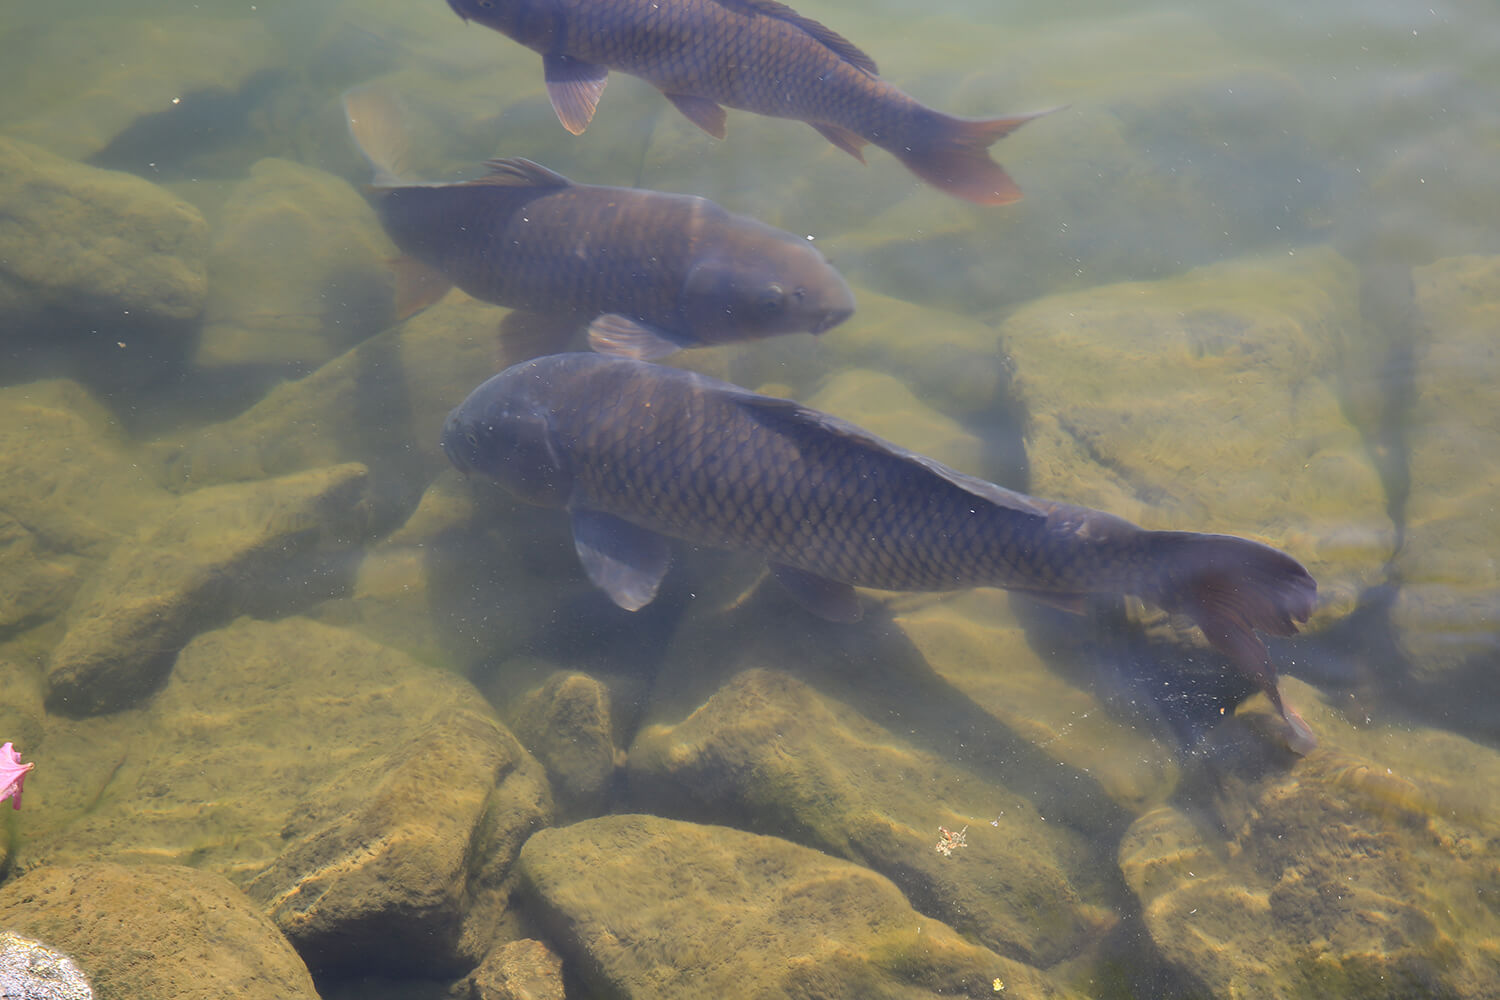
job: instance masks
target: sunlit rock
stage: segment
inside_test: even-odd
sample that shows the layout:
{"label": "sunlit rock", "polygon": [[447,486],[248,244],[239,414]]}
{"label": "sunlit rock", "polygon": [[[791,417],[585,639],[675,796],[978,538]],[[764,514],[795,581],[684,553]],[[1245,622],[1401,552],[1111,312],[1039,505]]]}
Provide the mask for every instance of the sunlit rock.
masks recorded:
{"label": "sunlit rock", "polygon": [[25,1000],[93,1000],[93,990],[83,973],[69,956],[40,942],[29,939],[10,931],[0,932],[0,996],[21,998]]}
{"label": "sunlit rock", "polygon": [[1413,272],[1421,327],[1416,355],[1415,398],[1408,417],[1410,481],[1406,543],[1397,559],[1401,589],[1393,612],[1401,644],[1419,678],[1432,679],[1469,661],[1492,662],[1500,646],[1500,525],[1495,512],[1500,499],[1500,476],[1495,459],[1500,443],[1500,413],[1495,393],[1500,376],[1500,256],[1450,257]]}
{"label": "sunlit rock", "polygon": [[[1084,900],[1086,891],[1099,888],[1084,839],[1063,825],[1046,821],[1028,800],[896,735],[785,673],[751,668],[734,676],[697,711],[675,725],[650,725],[639,734],[629,753],[629,776],[633,795],[659,810],[776,834],[864,865],[890,878],[920,912],[941,920],[997,952],[1042,967],[1076,955],[1117,920],[1116,915]],[[945,828],[967,837],[963,849],[939,850]]]}
{"label": "sunlit rock", "polygon": [[1041,998],[1073,996],[1041,972],[963,939],[948,926],[914,912],[897,888],[879,874],[783,840],[718,826],[698,825],[639,815],[618,815],[542,831],[528,841],[519,859],[527,892],[564,955],[596,991],[622,997],[659,1000],[755,994],[894,997],[989,996],[1002,992]]}
{"label": "sunlit rock", "polygon": [[246,613],[277,614],[304,607],[339,590],[348,576],[349,550],[366,536],[361,506],[368,479],[364,466],[348,464],[251,484],[230,484],[187,494],[155,521],[144,524],[135,538],[117,548],[81,590],[68,613],[66,634],[53,651],[47,668],[49,708],[74,716],[123,709],[155,690],[171,666],[174,655],[198,632]]}
{"label": "sunlit rock", "polygon": [[[305,965],[273,924],[235,886],[218,874],[170,864],[126,865],[111,862],[40,867],[0,887],[0,922],[7,928],[43,941],[70,954],[101,997],[166,997],[199,1000],[231,996],[255,1000],[316,1000],[318,995]],[[30,993],[12,994],[25,997],[88,997],[90,993]]]}
{"label": "sunlit rock", "polygon": [[999,330],[1004,351],[1015,361],[1015,388],[1029,415],[1030,493],[1110,511],[1148,528],[1223,532],[1259,538],[1284,549],[1307,566],[1320,585],[1314,625],[1348,614],[1362,589],[1380,581],[1395,542],[1384,490],[1361,435],[1341,410],[1336,373],[1357,326],[1357,298],[1352,268],[1332,250],[1314,248],[1276,257],[1228,261],[1158,282],[1113,285],[1039,300],[1017,311]]}
{"label": "sunlit rock", "polygon": [[1190,796],[1140,817],[1121,843],[1119,857],[1125,878],[1140,900],[1146,924],[1160,952],[1206,994],[1254,998],[1327,995],[1398,998],[1435,995],[1478,1000],[1491,995],[1500,972],[1500,911],[1495,904],[1500,875],[1495,866],[1497,812],[1492,790],[1500,780],[1500,754],[1444,731],[1377,726],[1356,729],[1322,704],[1312,690],[1291,680],[1290,691],[1322,743],[1302,760],[1268,759],[1255,741],[1225,739],[1215,757],[1217,774]]}
{"label": "sunlit rock", "polygon": [[49,781],[80,786],[57,790],[55,804],[72,821],[26,842],[27,866],[98,859],[189,864],[224,874],[254,897],[315,969],[358,968],[437,976],[459,974],[518,930],[507,906],[511,863],[529,832],[551,819],[551,798],[542,769],[516,742],[470,683],[341,629],[292,617],[273,624],[248,620],[199,636],[178,657],[170,681],[147,710],[89,723],[93,726],[130,724],[133,734],[98,753],[114,752],[113,770],[52,767]]}

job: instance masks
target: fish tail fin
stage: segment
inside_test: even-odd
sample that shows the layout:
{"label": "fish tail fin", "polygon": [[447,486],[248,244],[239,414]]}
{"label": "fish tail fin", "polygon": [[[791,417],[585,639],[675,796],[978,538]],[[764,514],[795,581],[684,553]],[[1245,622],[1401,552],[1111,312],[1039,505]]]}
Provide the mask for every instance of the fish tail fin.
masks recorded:
{"label": "fish tail fin", "polygon": [[402,126],[403,111],[400,104],[393,96],[373,85],[364,85],[347,90],[342,97],[348,129],[356,146],[374,170],[373,186],[379,188],[401,186],[409,175],[405,168],[410,152],[410,138]]}
{"label": "fish tail fin", "polygon": [[1291,729],[1286,741],[1293,751],[1304,754],[1317,745],[1316,737],[1300,716],[1283,701],[1278,688],[1276,667],[1256,630],[1278,636],[1291,636],[1309,617],[1316,603],[1317,583],[1298,561],[1275,548],[1247,539],[1225,535],[1166,531],[1150,533],[1151,554],[1159,572],[1151,598],[1165,609],[1187,615],[1198,625],[1211,645],[1227,657],[1239,672],[1256,682]]}
{"label": "fish tail fin", "polygon": [[1052,112],[1044,111],[993,119],[962,119],[930,110],[919,118],[917,127],[910,133],[885,147],[911,171],[928,183],[954,196],[980,204],[1003,205],[1021,198],[1021,190],[1003,168],[990,157],[988,150],[994,143],[1033,119]]}

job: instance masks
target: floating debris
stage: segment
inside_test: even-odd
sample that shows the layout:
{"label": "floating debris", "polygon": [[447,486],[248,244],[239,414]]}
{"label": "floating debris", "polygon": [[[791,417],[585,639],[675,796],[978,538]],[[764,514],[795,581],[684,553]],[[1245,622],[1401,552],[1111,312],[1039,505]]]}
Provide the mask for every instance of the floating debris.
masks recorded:
{"label": "floating debris", "polygon": [[939,825],[940,839],[935,848],[940,853],[950,858],[954,849],[966,847],[966,838],[967,824],[959,831],[952,831]]}

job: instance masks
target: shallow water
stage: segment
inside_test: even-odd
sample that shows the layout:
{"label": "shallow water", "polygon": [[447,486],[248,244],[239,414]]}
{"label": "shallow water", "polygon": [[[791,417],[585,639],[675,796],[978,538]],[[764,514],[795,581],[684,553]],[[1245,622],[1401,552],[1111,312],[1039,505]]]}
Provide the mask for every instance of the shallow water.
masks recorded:
{"label": "shallow water", "polygon": [[[1087,996],[1491,996],[1500,991],[1500,844],[1500,608],[1495,335],[1500,329],[1500,9],[1466,3],[1183,4],[799,3],[875,57],[884,76],[931,107],[973,117],[1057,108],[993,147],[1025,195],[1002,209],[971,206],[923,186],[882,150],[860,165],[800,124],[730,111],[727,140],[703,136],[647,85],[616,72],[585,135],[565,133],[546,102],[537,55],[430,0],[325,0],[302,4],[55,3],[11,11],[0,24],[0,140],[20,140],[33,167],[0,173],[0,616],[0,735],[39,763],[0,842],[4,878],[87,860],[188,864],[227,875],[292,938],[324,996],[437,995],[473,965],[474,945],[400,963],[301,934],[274,887],[295,866],[281,841],[365,810],[354,767],[498,716],[543,763],[551,786],[523,831],[624,812],[717,824],[797,843],[890,877],[916,912],[1054,987]],[[414,178],[472,178],[487,157],[526,156],[579,181],[694,193],[812,240],[853,285],[860,309],[833,332],[678,354],[671,362],[829,410],[900,444],[1006,486],[1114,512],[1148,527],[1247,534],[1291,552],[1319,578],[1321,605],[1302,635],[1270,643],[1288,694],[1324,742],[1301,761],[1281,749],[1265,703],[1187,628],[1133,601],[1096,601],[1082,618],[1001,594],[867,595],[868,618],[854,627],[813,622],[739,557],[682,550],[657,603],[633,616],[610,606],[579,573],[562,514],[526,508],[449,470],[436,443],[444,413],[519,351],[496,336],[501,310],[454,295],[402,325],[392,322],[387,243],[357,193],[370,177],[342,122],[341,93],[370,81],[401,99]],[[526,883],[488,924],[461,906],[470,933],[539,939],[561,956],[569,997],[724,990],[681,970],[727,965],[744,995],[793,993],[780,952],[721,954],[663,913],[659,937],[590,936],[615,901],[561,902],[539,845]],[[873,986],[825,954],[827,995],[983,995],[990,979],[934,970],[884,940],[849,946],[858,966],[905,969]],[[397,657],[368,677],[349,665],[344,723],[339,680],[238,672],[275,644],[321,666]],[[249,758],[268,776],[233,786],[193,770]],[[54,674],[69,655],[94,665],[67,701]],[[913,843],[968,824],[968,845],[944,855]],[[132,681],[104,681],[117,641],[139,667]],[[240,616],[292,624],[273,641]]]}

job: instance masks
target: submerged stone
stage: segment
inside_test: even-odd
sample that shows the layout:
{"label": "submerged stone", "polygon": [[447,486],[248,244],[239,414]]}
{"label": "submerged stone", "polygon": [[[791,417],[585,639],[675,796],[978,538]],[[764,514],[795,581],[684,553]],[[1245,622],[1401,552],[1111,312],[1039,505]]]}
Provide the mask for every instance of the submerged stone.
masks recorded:
{"label": "submerged stone", "polygon": [[558,672],[514,706],[510,715],[517,738],[545,765],[561,803],[596,812],[602,810],[611,780],[615,776],[617,757],[608,686],[587,674]]}
{"label": "submerged stone", "polygon": [[[209,228],[197,209],[141,177],[79,164],[14,138],[0,137],[0,315],[12,330],[41,316],[59,314],[85,323],[127,330],[161,327],[188,333],[187,323],[201,315],[207,295],[206,256]],[[95,329],[95,351],[117,350],[117,338]]]}
{"label": "submerged stone", "polygon": [[1500,911],[1496,865],[1498,807],[1490,792],[1500,780],[1500,753],[1442,731],[1379,726],[1352,727],[1297,681],[1288,681],[1289,692],[1322,742],[1319,748],[1296,762],[1268,759],[1255,742],[1229,737],[1218,745],[1216,777],[1200,786],[1201,799],[1184,798],[1143,815],[1123,838],[1118,855],[1125,878],[1140,900],[1146,924],[1162,954],[1206,994],[1255,998],[1334,996],[1392,998],[1439,996],[1478,1000],[1492,995],[1500,974]]}
{"label": "submerged stone", "polygon": [[180,653],[170,679],[149,709],[130,720],[137,730],[91,803],[60,794],[76,810],[67,824],[27,841],[23,863],[30,866],[109,858],[133,862],[171,861],[222,873],[251,894],[315,969],[365,969],[431,977],[459,974],[516,931],[507,907],[511,865],[526,836],[551,818],[551,798],[542,769],[516,742],[469,683],[346,631],[297,618],[272,623],[247,620],[199,636]]}
{"label": "submerged stone", "polygon": [[1500,413],[1495,394],[1500,378],[1500,256],[1469,256],[1443,259],[1413,272],[1422,339],[1416,349],[1414,401],[1407,419],[1410,469],[1406,543],[1396,559],[1401,588],[1393,613],[1400,642],[1418,679],[1436,680],[1467,664],[1481,663],[1487,671],[1500,649],[1500,526],[1495,513],[1500,500],[1500,474],[1494,458],[1500,451]]}
{"label": "submerged stone", "polygon": [[1383,486],[1360,433],[1343,414],[1336,384],[1338,366],[1357,327],[1357,296],[1353,269],[1331,249],[1310,247],[1287,256],[1227,261],[1158,282],[1113,285],[1036,301],[1015,312],[1000,328],[1002,346],[1016,365],[1015,389],[1029,414],[1030,493],[1106,510],[1146,527],[1249,535],[1276,545],[1304,563],[1320,585],[1314,628],[1350,613],[1363,589],[1380,581],[1395,544]]}
{"label": "submerged stone", "polygon": [[[675,725],[656,724],[643,729],[629,751],[629,780],[636,800],[670,812],[776,834],[866,866],[890,878],[920,912],[943,921],[995,951],[1033,965],[1048,966],[1079,954],[1118,920],[1115,914],[1084,899],[1100,888],[1100,874],[1083,838],[1060,823],[1048,823],[1028,800],[905,740],[784,673],[752,668],[735,675],[699,709]],[[943,829],[967,832],[966,848],[942,852]]]}
{"label": "submerged stone", "polygon": [[251,167],[250,176],[231,191],[209,258],[210,292],[194,364],[215,374],[238,371],[240,379],[306,373],[390,324],[394,276],[385,263],[395,255],[370,207],[345,180],[287,160],[263,159]]}
{"label": "submerged stone", "polygon": [[49,708],[75,716],[124,709],[156,689],[171,666],[174,655],[198,632],[246,613],[285,613],[337,592],[348,573],[337,568],[340,555],[364,537],[361,509],[368,474],[362,465],[348,464],[248,485],[232,485],[202,490],[185,496],[156,521],[143,526],[135,540],[116,549],[78,595],[68,614],[68,632],[54,649],[47,670]]}
{"label": "submerged stone", "polygon": [[40,942],[29,939],[10,931],[0,932],[0,996],[20,1000],[93,1000],[94,994],[85,976],[70,957]]}
{"label": "submerged stone", "polygon": [[[0,925],[39,938],[71,954],[102,997],[171,997],[180,1000],[205,1000],[230,996],[251,1000],[316,1000],[317,994],[306,967],[272,923],[226,879],[217,874],[169,864],[126,865],[106,863],[40,867],[0,887]],[[89,997],[86,984],[67,993],[20,993],[21,997]]]}
{"label": "submerged stone", "polygon": [[908,1000],[939,996],[990,997],[1001,991],[1029,997],[1058,998],[1072,995],[1039,971],[964,940],[948,926],[917,914],[888,880],[861,867],[779,839],[716,826],[704,826],[639,815],[619,815],[541,831],[528,841],[519,859],[526,887],[539,916],[577,972],[597,991],[615,996],[659,1000],[713,996],[854,996]]}

